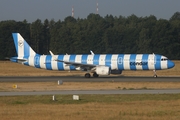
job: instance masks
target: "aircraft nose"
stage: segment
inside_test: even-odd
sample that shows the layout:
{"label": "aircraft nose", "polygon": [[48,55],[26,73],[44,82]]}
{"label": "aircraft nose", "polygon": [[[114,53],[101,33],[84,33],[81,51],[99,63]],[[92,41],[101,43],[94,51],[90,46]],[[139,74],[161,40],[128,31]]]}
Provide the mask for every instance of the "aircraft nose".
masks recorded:
{"label": "aircraft nose", "polygon": [[168,68],[173,68],[175,66],[174,62],[173,62],[170,60],[168,60]]}

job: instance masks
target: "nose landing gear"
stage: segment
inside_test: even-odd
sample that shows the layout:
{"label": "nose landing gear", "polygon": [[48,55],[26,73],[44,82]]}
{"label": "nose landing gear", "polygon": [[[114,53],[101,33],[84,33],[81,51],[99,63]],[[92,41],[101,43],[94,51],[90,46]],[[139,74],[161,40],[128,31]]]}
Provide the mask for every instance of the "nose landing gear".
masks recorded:
{"label": "nose landing gear", "polygon": [[154,74],[153,77],[157,78],[156,70],[153,70]]}

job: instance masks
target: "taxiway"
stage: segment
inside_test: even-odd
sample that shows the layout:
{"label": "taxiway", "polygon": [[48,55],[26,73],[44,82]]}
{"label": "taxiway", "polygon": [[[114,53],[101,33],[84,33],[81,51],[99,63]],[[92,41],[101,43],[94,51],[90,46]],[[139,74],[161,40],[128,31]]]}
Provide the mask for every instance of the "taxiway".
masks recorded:
{"label": "taxiway", "polygon": [[[75,77],[69,76],[65,77],[59,76],[38,77],[11,77],[7,76],[9,77],[0,77],[0,82],[46,82],[62,80],[64,82],[113,82],[111,81],[116,82],[180,82],[180,77],[160,77],[156,78],[150,77],[116,77],[112,76],[108,77],[90,78],[86,78],[77,76]],[[52,95],[63,94],[61,95],[68,94],[175,94],[180,93],[180,89],[160,89],[154,90],[155,89],[151,90],[66,90],[48,91],[28,91],[12,92],[14,91],[6,92],[0,92],[0,96],[11,96],[30,95]]]}
{"label": "taxiway", "polygon": [[17,77],[12,77],[9,76],[5,77],[0,77],[0,82],[46,82],[62,80],[64,82],[113,82],[111,81],[116,82],[180,82],[180,77],[160,77],[156,78],[150,77],[123,77],[111,76],[95,78],[85,78],[81,76],[43,76],[27,77],[23,76]]}

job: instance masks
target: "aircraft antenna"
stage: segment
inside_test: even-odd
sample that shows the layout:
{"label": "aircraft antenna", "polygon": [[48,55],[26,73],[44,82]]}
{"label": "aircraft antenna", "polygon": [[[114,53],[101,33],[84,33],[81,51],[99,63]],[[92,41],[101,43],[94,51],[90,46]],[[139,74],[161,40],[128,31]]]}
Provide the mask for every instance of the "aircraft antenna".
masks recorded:
{"label": "aircraft antenna", "polygon": [[96,8],[96,14],[98,14],[98,3],[97,1]]}
{"label": "aircraft antenna", "polygon": [[72,16],[74,19],[74,6],[72,6]]}

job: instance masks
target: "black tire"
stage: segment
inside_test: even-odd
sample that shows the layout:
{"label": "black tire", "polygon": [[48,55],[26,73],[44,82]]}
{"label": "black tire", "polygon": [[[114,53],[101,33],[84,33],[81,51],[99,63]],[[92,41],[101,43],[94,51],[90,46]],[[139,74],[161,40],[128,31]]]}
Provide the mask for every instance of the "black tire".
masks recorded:
{"label": "black tire", "polygon": [[85,76],[85,78],[90,78],[92,76],[88,73],[86,73]]}
{"label": "black tire", "polygon": [[93,77],[99,77],[99,75],[95,72],[94,74],[93,72]]}

